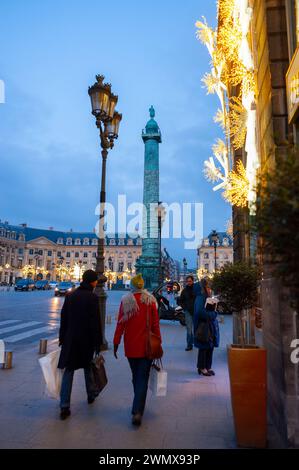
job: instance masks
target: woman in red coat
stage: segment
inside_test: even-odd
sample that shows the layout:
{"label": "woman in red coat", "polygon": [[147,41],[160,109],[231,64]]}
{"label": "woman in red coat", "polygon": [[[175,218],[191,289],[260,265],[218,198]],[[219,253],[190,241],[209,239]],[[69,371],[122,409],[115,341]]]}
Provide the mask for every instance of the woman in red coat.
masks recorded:
{"label": "woman in red coat", "polygon": [[132,424],[137,425],[141,424],[145,406],[148,386],[149,375],[152,361],[146,357],[147,335],[147,318],[149,323],[149,329],[161,339],[158,313],[156,300],[148,291],[144,289],[144,282],[140,274],[131,279],[131,292],[123,297],[119,309],[118,321],[114,336],[114,354],[117,359],[117,351],[123,334],[125,354],[128,359],[132,374],[132,378],[134,390],[134,399],[132,409]]}

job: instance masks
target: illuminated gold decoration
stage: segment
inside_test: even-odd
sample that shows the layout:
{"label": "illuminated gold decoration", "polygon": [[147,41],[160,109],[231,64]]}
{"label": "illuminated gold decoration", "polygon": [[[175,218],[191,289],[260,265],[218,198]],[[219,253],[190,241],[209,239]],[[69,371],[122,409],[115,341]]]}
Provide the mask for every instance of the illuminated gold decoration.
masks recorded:
{"label": "illuminated gold decoration", "polygon": [[[255,198],[255,186],[256,172],[259,166],[256,136],[256,104],[257,88],[252,49],[250,41],[250,26],[252,18],[251,0],[218,0],[218,24],[216,30],[212,30],[205,20],[196,22],[197,38],[206,45],[211,57],[211,73],[206,73],[203,78],[208,94],[214,93],[218,95],[221,105],[213,120],[220,125],[225,135],[226,141],[219,139],[213,147],[214,156],[204,162],[204,173],[206,178],[213,183],[218,182],[213,188],[214,191],[221,189],[225,191],[224,198],[235,205],[249,204],[250,213],[254,214]],[[246,153],[246,169],[237,164],[236,171],[233,171],[233,149],[237,150],[242,147]],[[233,87],[238,91],[238,95],[232,99],[229,95]]]}
{"label": "illuminated gold decoration", "polygon": [[223,192],[223,197],[228,201],[234,206],[241,207],[247,207],[248,203],[249,181],[246,174],[246,170],[241,160],[238,160],[236,164],[236,170],[232,170],[229,175],[228,180],[228,185],[224,193]]}
{"label": "illuminated gold decoration", "polygon": [[228,117],[229,121],[229,125],[228,127],[229,133],[233,147],[236,149],[242,148],[244,146],[246,137],[247,129],[247,121],[248,115],[247,111],[244,107],[240,98],[232,97],[229,103],[229,109],[230,109]]}

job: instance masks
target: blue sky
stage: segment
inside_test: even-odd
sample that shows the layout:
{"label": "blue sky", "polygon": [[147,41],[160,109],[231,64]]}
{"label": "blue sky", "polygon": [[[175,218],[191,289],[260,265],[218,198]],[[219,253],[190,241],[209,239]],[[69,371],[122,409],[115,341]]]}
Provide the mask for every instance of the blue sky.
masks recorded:
{"label": "blue sky", "polygon": [[[204,234],[212,229],[223,230],[231,214],[231,208],[203,177],[203,161],[210,156],[212,143],[221,133],[212,120],[218,105],[215,96],[207,96],[200,80],[209,67],[209,57],[205,48],[195,37],[195,21],[204,15],[210,24],[216,24],[216,2],[212,0],[159,1],[143,2],[133,0],[108,2],[100,0],[11,0],[0,4],[0,79],[4,80],[6,88],[6,104],[0,104],[0,185],[1,189],[0,218],[15,224],[26,222],[30,225],[45,228],[53,226],[57,229],[92,230],[96,222],[94,210],[99,198],[100,170],[100,151],[97,130],[90,112],[90,103],[87,91],[89,85],[94,84],[95,73],[103,73],[115,93],[119,95],[118,110],[123,113],[119,139],[108,157],[107,174],[107,199],[115,203],[118,193],[126,194],[129,202],[142,200],[144,148],[140,132],[148,119],[148,108],[152,103],[156,110],[156,118],[162,132],[163,143],[160,147],[160,200],[168,202],[204,202]],[[173,256],[181,260],[185,255],[190,266],[195,266],[195,251],[184,250],[182,240],[165,240],[164,244]]]}

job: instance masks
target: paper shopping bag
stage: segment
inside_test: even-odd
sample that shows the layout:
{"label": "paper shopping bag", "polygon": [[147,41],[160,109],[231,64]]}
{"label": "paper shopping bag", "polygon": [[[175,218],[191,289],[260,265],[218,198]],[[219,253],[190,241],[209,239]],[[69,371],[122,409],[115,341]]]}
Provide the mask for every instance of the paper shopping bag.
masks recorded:
{"label": "paper shopping bag", "polygon": [[162,367],[158,367],[154,364],[151,369],[150,375],[149,386],[150,390],[152,391],[153,395],[159,397],[163,397],[167,395],[167,373]]}
{"label": "paper shopping bag", "polygon": [[54,351],[39,359],[39,361],[43,374],[46,384],[46,393],[50,398],[59,399],[60,397],[61,384],[62,382],[63,370],[57,368],[60,355],[60,348]]}

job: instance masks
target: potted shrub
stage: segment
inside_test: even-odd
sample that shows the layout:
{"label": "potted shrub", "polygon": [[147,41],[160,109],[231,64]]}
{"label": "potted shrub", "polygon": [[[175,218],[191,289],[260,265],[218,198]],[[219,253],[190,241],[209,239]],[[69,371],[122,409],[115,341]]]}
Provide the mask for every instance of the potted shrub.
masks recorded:
{"label": "potted shrub", "polygon": [[243,262],[232,264],[227,264],[214,274],[212,282],[213,289],[221,298],[238,321],[240,334],[239,344],[228,345],[228,360],[232,405],[237,442],[239,446],[263,448],[266,446],[267,434],[267,376],[266,349],[246,344],[246,338],[243,319],[244,311],[255,306],[257,298],[258,277],[258,270],[256,266]]}

